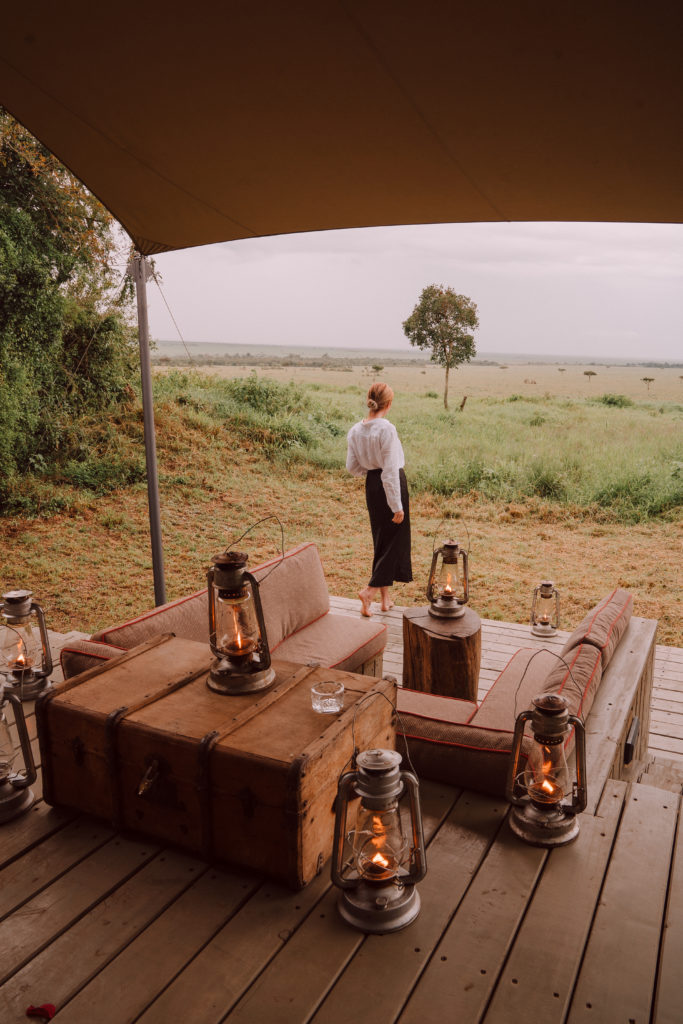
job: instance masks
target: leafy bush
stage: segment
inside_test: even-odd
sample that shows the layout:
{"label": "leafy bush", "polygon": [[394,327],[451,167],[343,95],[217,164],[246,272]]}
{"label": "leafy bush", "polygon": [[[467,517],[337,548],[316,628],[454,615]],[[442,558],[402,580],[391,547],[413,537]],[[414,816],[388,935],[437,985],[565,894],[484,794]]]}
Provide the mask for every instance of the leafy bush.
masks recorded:
{"label": "leafy bush", "polygon": [[621,394],[613,394],[605,393],[597,400],[604,405],[622,408],[632,407],[634,404],[633,400]]}

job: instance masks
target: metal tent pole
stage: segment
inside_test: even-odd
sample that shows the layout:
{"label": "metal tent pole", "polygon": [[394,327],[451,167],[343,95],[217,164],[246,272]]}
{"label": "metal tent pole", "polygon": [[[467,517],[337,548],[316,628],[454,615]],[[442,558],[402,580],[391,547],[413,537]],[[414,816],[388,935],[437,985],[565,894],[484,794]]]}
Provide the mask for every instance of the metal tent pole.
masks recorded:
{"label": "metal tent pole", "polygon": [[143,410],[149,516],[154,579],[155,601],[156,606],[166,603],[157,464],[153,404],[146,282],[151,273],[146,257],[136,252],[133,257],[131,269],[136,289]]}

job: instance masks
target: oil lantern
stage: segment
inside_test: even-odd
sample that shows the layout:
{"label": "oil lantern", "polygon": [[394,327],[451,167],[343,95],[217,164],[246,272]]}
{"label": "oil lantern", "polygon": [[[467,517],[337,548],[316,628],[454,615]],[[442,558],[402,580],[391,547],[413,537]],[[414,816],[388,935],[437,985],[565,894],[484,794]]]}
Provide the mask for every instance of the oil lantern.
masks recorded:
{"label": "oil lantern", "polygon": [[[585,809],[587,800],[586,777],[585,734],[582,719],[569,714],[567,700],[561,694],[549,693],[534,698],[531,709],[523,711],[516,720],[506,794],[508,800],[514,804],[510,817],[511,828],[521,838],[534,845],[551,847],[565,844],[577,837],[579,829],[578,814]],[[565,753],[565,743],[572,725],[575,730],[576,778],[570,775]],[[531,723],[532,740],[525,768],[520,768],[521,753],[526,721]]]}
{"label": "oil lantern", "polygon": [[276,677],[272,667],[257,579],[246,570],[248,555],[237,552],[223,552],[212,557],[212,565],[208,571],[209,642],[216,659],[212,664],[207,684],[215,692],[231,695],[260,691],[270,686]]}
{"label": "oil lantern", "polygon": [[[21,702],[18,696],[0,684],[0,823],[8,822],[29,809],[36,799],[29,786],[36,780],[36,771]],[[10,703],[12,706],[24,764],[24,772],[18,773],[13,772],[13,765],[20,751],[14,747],[5,709]]]}
{"label": "oil lantern", "polygon": [[[372,749],[357,754],[355,769],[341,776],[338,787],[331,876],[333,883],[341,889],[338,905],[341,916],[348,923],[364,932],[383,934],[405,928],[419,914],[420,900],[416,885],[426,874],[426,862],[418,783],[415,774],[400,769],[401,755],[394,750]],[[348,830],[349,804],[358,797],[355,826]],[[404,823],[401,804],[404,797],[410,821],[409,832]]]}
{"label": "oil lantern", "polygon": [[560,594],[552,581],[544,581],[535,587],[533,594],[530,618],[532,634],[541,637],[550,637],[555,636],[559,627],[560,615]]}
{"label": "oil lantern", "polygon": [[0,627],[0,676],[4,677],[7,688],[16,693],[21,700],[36,699],[48,685],[48,678],[53,669],[50,648],[43,610],[39,604],[32,600],[32,592],[28,590],[15,590],[3,594]]}
{"label": "oil lantern", "polygon": [[469,596],[468,555],[454,540],[446,540],[433,554],[427,589],[427,597],[430,603],[428,610],[431,615],[442,618],[456,618],[464,615]]}

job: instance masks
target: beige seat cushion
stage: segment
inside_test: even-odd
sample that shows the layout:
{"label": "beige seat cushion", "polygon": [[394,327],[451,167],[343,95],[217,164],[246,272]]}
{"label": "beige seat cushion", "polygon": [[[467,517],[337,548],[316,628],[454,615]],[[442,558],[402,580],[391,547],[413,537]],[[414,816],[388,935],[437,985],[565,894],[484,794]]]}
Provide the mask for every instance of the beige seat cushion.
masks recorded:
{"label": "beige seat cushion", "polygon": [[551,651],[535,648],[522,648],[516,652],[497,678],[472,719],[472,724],[483,728],[513,730],[516,717],[522,711],[529,708],[534,697],[545,692],[545,680],[557,663],[557,658]]}
{"label": "beige seat cushion", "polygon": [[627,591],[617,587],[592,609],[569,637],[562,650],[563,656],[583,642],[592,644],[601,651],[603,671],[606,668],[629,623],[633,610],[633,598]]}
{"label": "beige seat cushion", "polygon": [[386,626],[359,618],[358,620],[328,612],[316,621],[283,640],[270,651],[274,657],[303,664],[315,661],[326,667],[347,671],[356,671],[368,660],[380,654],[386,646]]}

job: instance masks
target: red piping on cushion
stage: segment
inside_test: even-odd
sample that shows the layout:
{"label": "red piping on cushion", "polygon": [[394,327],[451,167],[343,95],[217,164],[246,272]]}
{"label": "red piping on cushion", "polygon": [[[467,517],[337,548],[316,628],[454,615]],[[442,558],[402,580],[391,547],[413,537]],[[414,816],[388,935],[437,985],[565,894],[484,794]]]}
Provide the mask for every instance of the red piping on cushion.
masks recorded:
{"label": "red piping on cushion", "polygon": [[588,630],[584,633],[584,637],[588,637],[597,617],[610,603],[616,593],[616,589],[605,599],[597,605],[593,615],[589,623]]}
{"label": "red piping on cushion", "polygon": [[609,628],[606,639],[605,643],[601,649],[602,650],[606,647],[610,639],[612,630],[613,630],[617,623],[624,614],[629,604],[632,603],[632,597],[629,593],[627,600],[620,610],[618,615],[612,623]]}
{"label": "red piping on cushion", "polygon": [[[600,651],[593,644],[588,646],[593,646],[596,651],[596,658],[594,667],[583,691],[582,690],[581,698],[577,712],[580,713],[587,690],[593,678],[597,668],[601,661]],[[567,669],[566,673],[559,688],[556,692],[560,694],[571,675],[571,670],[577,661],[583,645],[581,644],[576,649],[576,654],[570,665]]]}
{"label": "red piping on cushion", "polygon": [[[87,651],[83,651],[76,648],[72,648],[64,647],[60,652],[60,665],[63,671],[63,662],[62,658],[65,653],[70,653],[87,657],[91,657],[103,660],[110,660],[113,655],[96,654],[98,653]],[[107,644],[101,641],[88,641],[86,642],[95,644],[99,643],[103,646],[115,647],[122,652],[126,652],[128,649],[111,644]]]}
{"label": "red piping on cushion", "polygon": [[[164,611],[181,605],[182,604],[206,593],[208,588],[204,589],[190,595],[178,599],[165,605],[159,606],[150,611],[123,623],[109,628],[102,632],[102,636],[105,637],[112,633],[138,623],[159,614]],[[94,642],[104,642],[103,640],[93,641]]]}
{"label": "red piping on cushion", "polygon": [[[602,604],[598,605],[590,622],[588,630],[584,634],[584,639],[588,639],[597,618],[602,611],[610,605],[616,593],[618,588],[615,589]],[[612,630],[623,614],[628,606],[633,600],[632,595],[628,594],[626,601],[620,610],[618,616],[610,626],[605,644],[599,649],[603,650],[609,639]]]}

